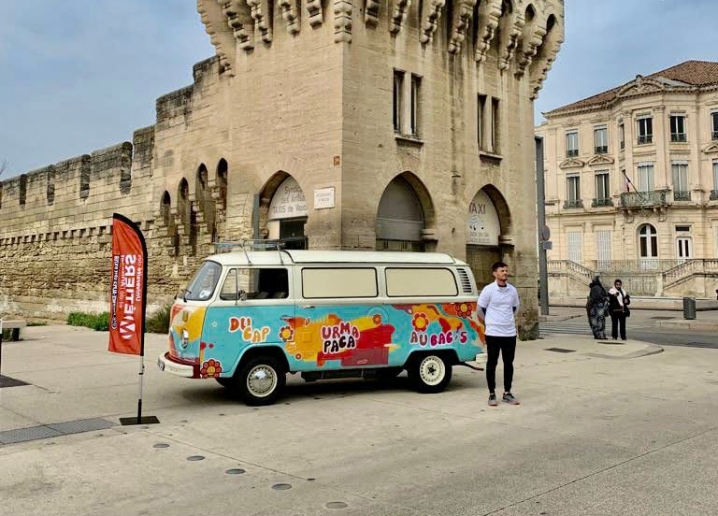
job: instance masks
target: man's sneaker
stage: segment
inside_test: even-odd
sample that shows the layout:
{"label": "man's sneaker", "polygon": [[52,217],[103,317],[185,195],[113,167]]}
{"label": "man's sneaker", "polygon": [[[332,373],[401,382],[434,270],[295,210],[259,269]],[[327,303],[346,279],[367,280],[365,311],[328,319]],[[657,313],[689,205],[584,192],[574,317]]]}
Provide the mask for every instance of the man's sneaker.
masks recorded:
{"label": "man's sneaker", "polygon": [[491,393],[493,394],[490,394],[488,402],[488,405],[494,407],[498,406],[498,402],[495,394]]}
{"label": "man's sneaker", "polygon": [[518,405],[521,403],[509,392],[505,393],[504,393],[502,401],[505,403],[512,405]]}

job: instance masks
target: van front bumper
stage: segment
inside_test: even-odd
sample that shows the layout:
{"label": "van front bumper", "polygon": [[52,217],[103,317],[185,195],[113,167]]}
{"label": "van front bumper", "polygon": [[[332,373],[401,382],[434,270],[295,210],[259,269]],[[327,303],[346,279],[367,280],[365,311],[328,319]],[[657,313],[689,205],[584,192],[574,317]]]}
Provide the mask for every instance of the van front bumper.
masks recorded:
{"label": "van front bumper", "polygon": [[182,364],[174,361],[169,358],[169,353],[167,352],[158,357],[157,362],[158,369],[165,372],[168,372],[181,377],[191,378],[194,377],[194,366],[186,364]]}

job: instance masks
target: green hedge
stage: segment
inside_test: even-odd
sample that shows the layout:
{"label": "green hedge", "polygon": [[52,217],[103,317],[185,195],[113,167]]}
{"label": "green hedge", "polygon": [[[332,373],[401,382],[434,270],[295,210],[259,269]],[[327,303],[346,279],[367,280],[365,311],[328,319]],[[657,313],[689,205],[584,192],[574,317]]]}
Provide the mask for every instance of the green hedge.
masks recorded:
{"label": "green hedge", "polygon": [[[68,315],[67,324],[73,326],[81,326],[100,331],[109,331],[109,313],[93,314],[82,312],[73,312]],[[155,333],[166,334],[169,330],[169,324],[171,305],[167,305],[146,318],[146,331],[150,333]]]}
{"label": "green hedge", "polygon": [[167,334],[169,331],[171,305],[168,304],[161,308],[150,316],[146,317],[146,332],[152,333]]}
{"label": "green hedge", "polygon": [[87,327],[96,331],[109,331],[109,313],[105,312],[100,314],[93,314],[81,312],[72,312],[68,315],[67,324],[73,326],[80,326]]}

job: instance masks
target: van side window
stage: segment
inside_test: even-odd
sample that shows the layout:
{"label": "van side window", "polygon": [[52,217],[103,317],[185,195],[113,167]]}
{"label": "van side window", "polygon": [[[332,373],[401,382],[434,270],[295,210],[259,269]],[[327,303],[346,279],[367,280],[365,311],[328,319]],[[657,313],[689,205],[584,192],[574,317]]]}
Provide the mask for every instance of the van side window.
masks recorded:
{"label": "van side window", "polygon": [[385,272],[386,277],[387,293],[388,297],[426,297],[455,296],[459,293],[454,275],[451,270],[444,268],[387,268]]}
{"label": "van side window", "polygon": [[257,300],[268,299],[284,299],[288,297],[289,292],[288,271],[283,268],[233,268],[228,273],[223,284],[220,295],[221,300],[236,300],[240,298],[240,294],[243,290],[247,295],[247,299]]}
{"label": "van side window", "polygon": [[302,268],[303,298],[308,299],[355,298],[367,298],[378,297],[377,273],[375,268]]}

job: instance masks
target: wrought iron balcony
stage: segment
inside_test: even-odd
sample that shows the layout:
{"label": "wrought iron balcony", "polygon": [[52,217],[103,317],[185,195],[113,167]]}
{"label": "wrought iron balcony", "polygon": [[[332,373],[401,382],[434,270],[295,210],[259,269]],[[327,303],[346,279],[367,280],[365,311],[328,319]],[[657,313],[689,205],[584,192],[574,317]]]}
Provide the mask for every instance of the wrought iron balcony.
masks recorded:
{"label": "wrought iron balcony", "polygon": [[592,202],[592,207],[605,207],[614,206],[613,199],[609,197],[607,198],[594,198]]}
{"label": "wrought iron balcony", "polygon": [[710,200],[718,200],[718,190],[711,190],[710,195]]}
{"label": "wrought iron balcony", "polygon": [[691,192],[689,191],[674,191],[674,201],[690,201],[691,199]]}
{"label": "wrought iron balcony", "polygon": [[584,207],[582,199],[579,199],[575,200],[568,200],[564,202],[563,208],[565,209],[582,208]]}
{"label": "wrought iron balcony", "polygon": [[567,157],[577,157],[579,154],[578,149],[568,149],[566,153]]}
{"label": "wrought iron balcony", "polygon": [[649,135],[639,135],[638,138],[638,143],[639,145],[652,143],[652,134],[647,134]]}
{"label": "wrought iron balcony", "polygon": [[608,146],[596,146],[595,149],[595,154],[607,154],[608,152]]}
{"label": "wrought iron balcony", "polygon": [[628,209],[653,208],[663,207],[667,206],[666,191],[650,191],[648,192],[630,192],[621,194],[621,207]]}
{"label": "wrought iron balcony", "polygon": [[671,142],[686,142],[687,138],[685,133],[672,133],[671,136]]}

